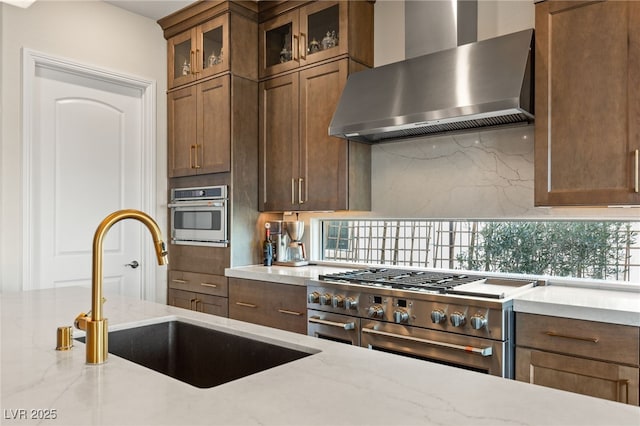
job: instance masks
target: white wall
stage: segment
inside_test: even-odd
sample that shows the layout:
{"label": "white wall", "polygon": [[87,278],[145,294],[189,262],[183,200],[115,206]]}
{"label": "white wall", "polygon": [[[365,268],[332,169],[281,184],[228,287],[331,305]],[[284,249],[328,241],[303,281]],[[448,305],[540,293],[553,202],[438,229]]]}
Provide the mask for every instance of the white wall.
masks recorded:
{"label": "white wall", "polygon": [[[166,44],[160,27],[155,21],[131,13],[106,3],[97,1],[38,1],[26,10],[0,3],[1,45],[0,87],[2,103],[0,158],[0,291],[18,291],[22,289],[22,210],[21,184],[22,180],[21,84],[21,48],[25,47],[54,56],[97,67],[156,81],[157,117],[157,178],[156,185],[157,210],[153,212],[163,230],[167,230],[166,221]],[[162,297],[165,293],[160,291],[158,297]],[[159,289],[167,285],[159,283]]]}

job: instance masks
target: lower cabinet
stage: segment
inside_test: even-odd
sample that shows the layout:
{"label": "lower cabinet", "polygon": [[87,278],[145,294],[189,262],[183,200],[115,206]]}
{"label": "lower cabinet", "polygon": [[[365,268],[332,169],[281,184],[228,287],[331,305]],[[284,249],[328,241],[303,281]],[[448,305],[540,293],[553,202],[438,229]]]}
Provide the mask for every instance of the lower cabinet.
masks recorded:
{"label": "lower cabinet", "polygon": [[228,289],[227,278],[222,276],[207,274],[177,271],[171,270],[169,274],[168,304],[174,306],[215,315],[226,317],[228,316]]}
{"label": "lower cabinet", "polygon": [[636,327],[539,315],[516,313],[516,380],[638,406],[640,397],[640,328]]}
{"label": "lower cabinet", "polygon": [[307,334],[306,295],[306,287],[279,283],[233,278],[229,278],[229,318],[235,319],[303,334]]}

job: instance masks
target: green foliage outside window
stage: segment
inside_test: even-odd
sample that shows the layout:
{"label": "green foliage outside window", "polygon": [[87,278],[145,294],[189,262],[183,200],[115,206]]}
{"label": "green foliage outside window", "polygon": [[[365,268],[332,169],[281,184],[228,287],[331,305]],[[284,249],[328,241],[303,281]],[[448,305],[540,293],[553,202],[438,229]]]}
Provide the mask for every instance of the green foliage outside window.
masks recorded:
{"label": "green foliage outside window", "polygon": [[624,259],[629,256],[629,249],[635,242],[638,233],[632,230],[628,222],[491,222],[480,228],[478,241],[470,244],[467,250],[457,255],[457,261],[462,269],[558,276],[585,277],[600,279],[614,278],[621,279],[628,272],[618,265],[625,264]]}

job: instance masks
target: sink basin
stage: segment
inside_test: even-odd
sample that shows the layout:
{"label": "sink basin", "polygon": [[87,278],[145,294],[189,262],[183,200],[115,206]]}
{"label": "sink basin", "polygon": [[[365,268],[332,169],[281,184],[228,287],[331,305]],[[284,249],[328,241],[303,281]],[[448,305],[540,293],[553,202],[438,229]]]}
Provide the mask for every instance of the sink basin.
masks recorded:
{"label": "sink basin", "polygon": [[[209,388],[296,360],[312,355],[312,352],[306,352],[200,326],[177,320],[171,320],[132,328],[109,331],[108,338],[108,352],[166,375],[200,388]],[[84,342],[84,336],[75,340]]]}

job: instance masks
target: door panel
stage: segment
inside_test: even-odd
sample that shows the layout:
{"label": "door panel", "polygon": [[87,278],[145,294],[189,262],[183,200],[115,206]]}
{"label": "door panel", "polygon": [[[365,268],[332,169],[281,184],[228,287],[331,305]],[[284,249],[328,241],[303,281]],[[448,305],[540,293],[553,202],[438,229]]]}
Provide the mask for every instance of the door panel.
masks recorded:
{"label": "door panel", "polygon": [[[30,244],[33,254],[31,288],[43,288],[73,285],[89,285],[91,281],[91,256],[93,235],[100,221],[113,211],[124,208],[141,208],[142,104],[139,91],[96,80],[71,76],[61,71],[38,68],[34,82],[34,119],[32,215],[33,227]],[[125,220],[115,225],[104,240],[104,261],[105,293],[114,292],[140,298],[142,294],[141,270],[123,266],[134,260],[141,260],[142,252],[140,223]]]}
{"label": "door panel", "polygon": [[260,165],[261,180],[260,195],[260,206],[262,211],[297,209],[297,183],[293,180],[299,177],[297,164],[299,156],[298,139],[298,94],[299,88],[298,75],[294,73],[260,83],[260,147],[262,163]]}
{"label": "door panel", "polygon": [[301,170],[300,175],[304,178],[303,203],[298,207],[302,210],[328,210],[348,209],[347,198],[348,142],[344,139],[329,136],[327,130],[347,79],[348,61],[342,60],[300,71],[300,106]]}

